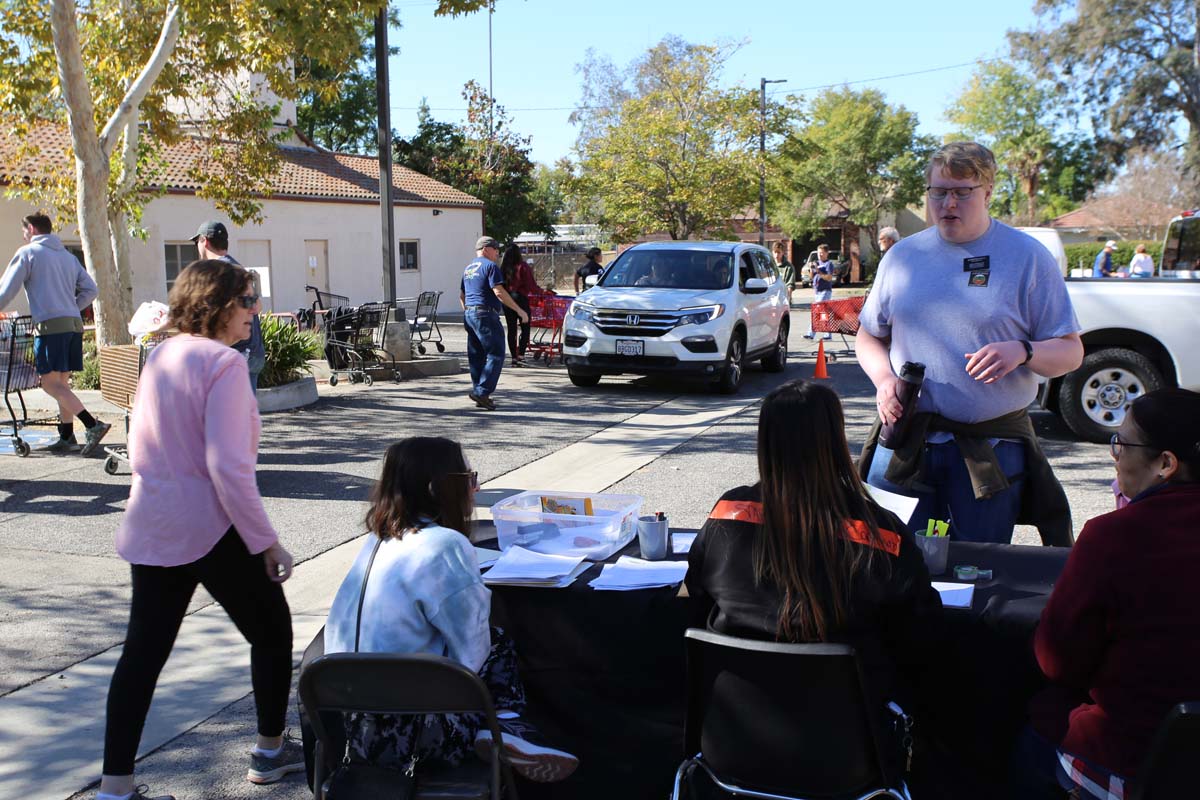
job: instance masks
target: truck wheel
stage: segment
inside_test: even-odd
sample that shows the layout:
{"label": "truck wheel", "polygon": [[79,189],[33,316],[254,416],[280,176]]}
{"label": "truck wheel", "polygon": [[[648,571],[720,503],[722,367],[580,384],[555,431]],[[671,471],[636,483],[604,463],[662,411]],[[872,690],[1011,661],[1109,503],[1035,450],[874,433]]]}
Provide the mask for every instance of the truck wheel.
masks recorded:
{"label": "truck wheel", "polygon": [[1079,438],[1098,443],[1107,443],[1124,419],[1131,403],[1139,397],[1162,386],[1162,379],[1152,362],[1138,352],[1123,348],[1107,348],[1087,355],[1079,368],[1064,377],[1059,390],[1059,409],[1064,422]]}
{"label": "truck wheel", "polygon": [[589,388],[598,385],[601,379],[601,375],[597,374],[582,374],[572,371],[568,371],[569,378],[572,384],[578,387],[585,388]]}
{"label": "truck wheel", "polygon": [[743,360],[745,349],[742,332],[738,331],[733,334],[731,338],[724,368],[720,377],[714,384],[716,390],[723,394],[736,394],[740,388],[743,372]]}
{"label": "truck wheel", "polygon": [[788,346],[789,324],[786,316],[781,322],[775,344],[770,354],[761,360],[761,365],[764,370],[771,373],[777,373],[784,370],[788,355]]}

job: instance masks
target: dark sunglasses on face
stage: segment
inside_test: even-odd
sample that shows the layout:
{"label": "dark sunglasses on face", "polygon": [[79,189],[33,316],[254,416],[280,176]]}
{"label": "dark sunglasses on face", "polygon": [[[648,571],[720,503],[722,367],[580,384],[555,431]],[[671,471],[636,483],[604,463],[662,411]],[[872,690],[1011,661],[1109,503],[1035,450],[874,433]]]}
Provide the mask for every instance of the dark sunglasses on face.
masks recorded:
{"label": "dark sunglasses on face", "polygon": [[260,299],[260,295],[254,294],[249,295],[241,295],[236,298],[236,301],[238,305],[245,309],[253,309],[258,303]]}

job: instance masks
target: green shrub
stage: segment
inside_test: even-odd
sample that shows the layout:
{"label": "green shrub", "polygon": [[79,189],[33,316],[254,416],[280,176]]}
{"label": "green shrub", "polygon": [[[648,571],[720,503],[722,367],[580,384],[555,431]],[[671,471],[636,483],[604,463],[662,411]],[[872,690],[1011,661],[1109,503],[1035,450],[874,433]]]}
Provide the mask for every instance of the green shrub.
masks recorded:
{"label": "green shrub", "polygon": [[307,360],[321,357],[322,349],[318,337],[311,332],[300,330],[294,325],[283,322],[274,317],[262,317],[261,323],[266,362],[258,383],[259,388],[269,388],[293,382],[311,370]]}
{"label": "green shrub", "polygon": [[100,388],[100,372],[99,359],[94,332],[85,331],[83,346],[83,371],[71,374],[71,384],[74,389],[83,390],[95,390]]}
{"label": "green shrub", "polygon": [[[1156,266],[1161,262],[1162,242],[1127,240],[1120,242],[1112,254],[1112,262],[1114,267],[1122,271],[1126,270],[1135,253],[1136,245],[1145,244],[1147,254],[1151,256]],[[1083,243],[1068,244],[1064,246],[1069,269],[1084,268],[1090,277],[1092,266],[1097,255],[1104,247],[1104,242],[1089,242]]]}

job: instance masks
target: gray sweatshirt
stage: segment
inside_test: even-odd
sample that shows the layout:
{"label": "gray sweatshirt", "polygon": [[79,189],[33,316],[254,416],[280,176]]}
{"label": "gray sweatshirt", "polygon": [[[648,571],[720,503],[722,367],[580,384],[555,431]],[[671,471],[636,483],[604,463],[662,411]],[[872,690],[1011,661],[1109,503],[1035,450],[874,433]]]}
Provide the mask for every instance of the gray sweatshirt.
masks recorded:
{"label": "gray sweatshirt", "polygon": [[7,307],[15,298],[20,288],[24,287],[33,321],[38,325],[38,333],[82,332],[80,311],[88,306],[98,295],[97,285],[75,256],[66,249],[60,239],[54,234],[35,235],[29,244],[17,250],[0,281],[0,309]]}

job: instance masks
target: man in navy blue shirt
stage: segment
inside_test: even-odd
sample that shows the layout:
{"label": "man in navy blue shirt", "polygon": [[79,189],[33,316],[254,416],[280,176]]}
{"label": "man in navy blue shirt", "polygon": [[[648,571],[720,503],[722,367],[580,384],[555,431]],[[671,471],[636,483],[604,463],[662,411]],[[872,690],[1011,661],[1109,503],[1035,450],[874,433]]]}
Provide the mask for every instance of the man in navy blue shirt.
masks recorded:
{"label": "man in navy blue shirt", "polygon": [[1102,278],[1111,277],[1117,271],[1113,268],[1111,255],[1117,246],[1115,241],[1109,240],[1097,256],[1094,262],[1093,269],[1093,277],[1098,278]]}
{"label": "man in navy blue shirt", "polygon": [[500,318],[501,309],[506,306],[514,311],[522,323],[528,322],[528,314],[512,299],[505,286],[502,272],[496,262],[500,254],[499,244],[493,237],[483,236],[478,239],[475,246],[477,257],[466,266],[460,286],[460,303],[464,310],[464,324],[468,337],[467,352],[472,382],[472,391],[468,396],[479,407],[485,410],[495,410],[496,406],[491,396],[497,385],[505,357],[505,334]]}

